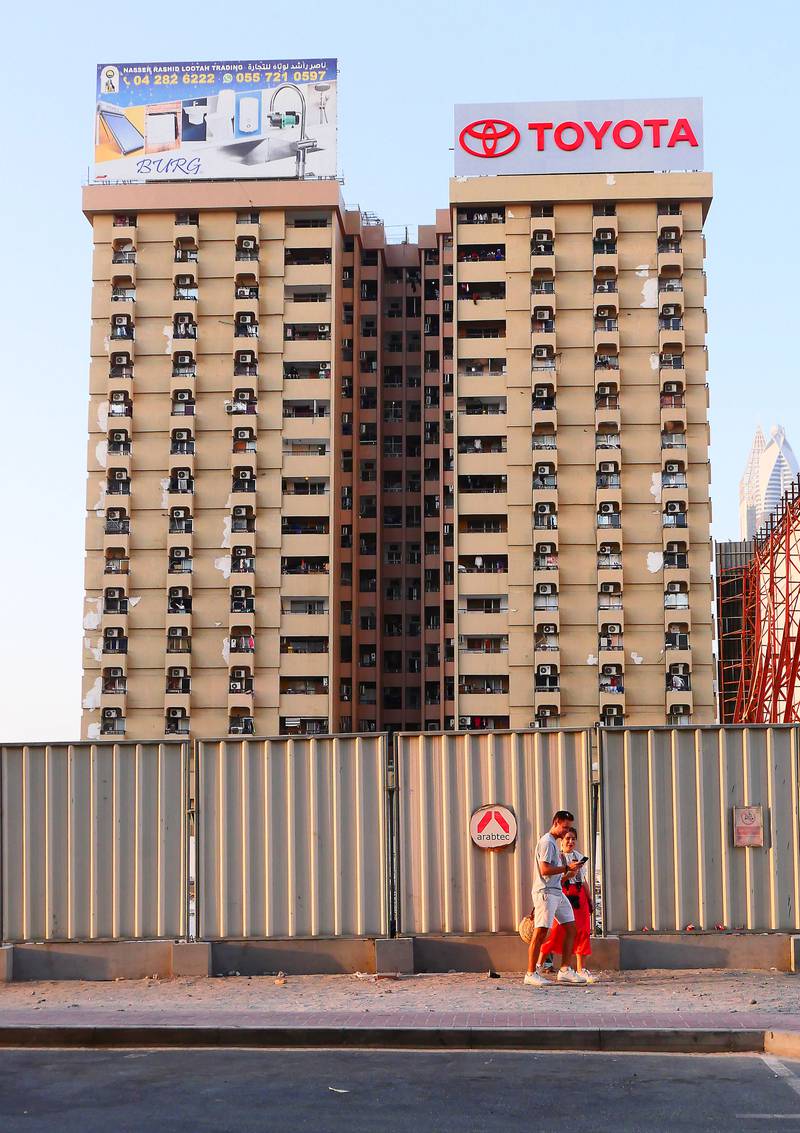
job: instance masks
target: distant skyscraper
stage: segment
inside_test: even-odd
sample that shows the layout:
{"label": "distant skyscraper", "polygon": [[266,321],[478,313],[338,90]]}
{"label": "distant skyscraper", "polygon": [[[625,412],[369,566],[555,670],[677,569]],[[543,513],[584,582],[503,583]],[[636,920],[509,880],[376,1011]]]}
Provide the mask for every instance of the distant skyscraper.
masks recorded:
{"label": "distant skyscraper", "polygon": [[777,425],[772,428],[769,443],[765,439],[761,426],[757,428],[740,486],[740,537],[749,541],[768,518],[800,471],[797,460],[787,440],[782,426]]}

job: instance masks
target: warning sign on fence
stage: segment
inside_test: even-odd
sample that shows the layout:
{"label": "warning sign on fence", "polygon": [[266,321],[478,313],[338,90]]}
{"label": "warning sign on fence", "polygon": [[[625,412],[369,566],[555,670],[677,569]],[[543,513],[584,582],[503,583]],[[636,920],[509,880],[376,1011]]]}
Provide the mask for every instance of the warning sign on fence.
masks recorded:
{"label": "warning sign on fence", "polygon": [[733,807],[734,847],[763,847],[764,841],[763,807],[759,806]]}

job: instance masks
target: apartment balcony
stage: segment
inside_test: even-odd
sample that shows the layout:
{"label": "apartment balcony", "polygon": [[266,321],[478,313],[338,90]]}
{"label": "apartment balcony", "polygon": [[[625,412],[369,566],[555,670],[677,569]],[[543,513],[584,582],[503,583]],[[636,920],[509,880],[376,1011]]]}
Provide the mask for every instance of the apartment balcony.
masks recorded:
{"label": "apartment balcony", "polygon": [[458,714],[462,716],[475,716],[480,717],[507,716],[509,712],[509,698],[508,693],[494,694],[468,693],[457,691]]}
{"label": "apartment balcony", "polygon": [[673,712],[675,708],[681,705],[687,705],[691,714],[693,710],[693,696],[691,690],[678,691],[672,690],[665,693],[665,708],[667,713]]}
{"label": "apartment balcony", "polygon": [[291,339],[284,340],[282,345],[284,361],[288,363],[294,362],[299,363],[313,363],[317,362],[324,363],[330,369],[333,349],[333,344],[331,340],[321,339],[313,340]]}
{"label": "apartment balcony", "polygon": [[483,298],[477,288],[475,298],[457,300],[457,318],[460,323],[476,320],[482,321],[496,319],[503,319],[506,315],[506,298]]}
{"label": "apartment balcony", "polygon": [[594,347],[596,356],[611,355],[616,357],[619,362],[620,338],[619,330],[615,319],[597,320],[605,325],[599,327],[595,324],[594,335]]}
{"label": "apartment balcony", "polygon": [[615,242],[618,238],[618,217],[615,215],[593,215],[592,222],[592,228],[593,242],[602,244],[608,242]]}
{"label": "apartment balcony", "polygon": [[457,339],[457,351],[459,362],[473,359],[485,361],[490,354],[493,358],[506,359],[506,346],[507,340],[505,334],[494,337],[482,337],[462,336]]}
{"label": "apartment balcony", "polygon": [[[508,593],[508,574],[504,572],[476,571],[469,573],[458,571],[458,586],[459,594],[464,597],[479,596],[490,592],[494,594],[503,595]],[[488,554],[488,550],[484,544],[484,554]]]}
{"label": "apartment balcony", "polygon": [[660,421],[662,434],[666,432],[679,432],[685,434],[687,426],[687,412],[685,404],[685,396],[681,395],[661,395]]}
{"label": "apartment balcony", "polygon": [[489,677],[502,677],[508,673],[508,645],[503,649],[496,652],[482,651],[471,651],[464,649],[459,649],[459,671],[462,676]]}
{"label": "apartment balcony", "polygon": [[281,534],[281,552],[284,557],[309,557],[328,556],[331,551],[331,534]]}
{"label": "apartment balcony", "polygon": [[657,262],[658,275],[667,274],[673,274],[682,275],[684,268],[682,246],[679,241],[659,241],[658,245]]}
{"label": "apartment balcony", "polygon": [[670,324],[669,326],[659,325],[659,353],[684,354],[686,347],[686,337],[682,318],[676,318],[661,319],[662,323]]}
{"label": "apartment balcony", "polygon": [[462,607],[458,615],[458,625],[459,631],[462,635],[477,636],[487,636],[508,634],[508,616],[507,611],[494,613],[466,612],[463,608],[464,603],[462,599]]}
{"label": "apartment balcony", "polygon": [[308,477],[313,479],[322,478],[331,478],[331,458],[329,452],[324,452],[324,445],[310,445],[303,450],[300,446],[289,449],[284,449],[282,456],[282,476],[287,479]]}
{"label": "apartment balcony", "polygon": [[334,321],[333,307],[330,299],[309,302],[287,299],[284,304],[283,317],[284,325],[293,324],[306,324],[331,326]]}
{"label": "apartment balcony", "polygon": [[684,302],[684,292],[683,281],[680,276],[666,276],[658,280],[658,298],[659,310],[662,314],[665,306],[670,306],[679,305],[683,310]]}
{"label": "apartment balcony", "polygon": [[331,621],[329,613],[317,614],[291,613],[282,613],[280,621],[280,632],[281,636],[298,637],[310,636],[317,637],[327,637],[330,632]]}
{"label": "apartment balcony", "polygon": [[617,275],[619,270],[619,259],[615,243],[611,242],[595,242],[593,246],[593,270],[595,274],[599,273]]}
{"label": "apartment balcony", "polygon": [[457,270],[459,284],[466,282],[475,283],[493,282],[499,278],[498,273],[506,271],[505,258],[501,260],[492,259],[469,261],[459,261]]}
{"label": "apartment balcony", "polygon": [[625,710],[625,702],[624,693],[617,693],[600,690],[598,694],[599,711],[602,714],[606,708],[612,707],[621,709],[624,716]]}
{"label": "apartment balcony", "polygon": [[[280,656],[280,677],[313,678],[328,678],[331,657],[329,653],[286,653],[282,652]],[[304,695],[298,698],[305,704],[311,701],[313,697]],[[310,715],[310,712],[300,710],[291,714],[295,715]],[[326,701],[328,694],[324,694]]]}
{"label": "apartment balcony", "polygon": [[317,286],[330,292],[332,277],[332,265],[328,263],[309,263],[305,264],[286,264],[284,270],[284,287],[299,286]]}

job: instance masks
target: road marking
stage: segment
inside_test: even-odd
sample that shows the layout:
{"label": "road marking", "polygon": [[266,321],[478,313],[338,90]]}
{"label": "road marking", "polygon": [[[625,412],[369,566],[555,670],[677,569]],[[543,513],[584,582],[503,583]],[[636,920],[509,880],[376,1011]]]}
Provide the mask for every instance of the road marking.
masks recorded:
{"label": "road marking", "polygon": [[764,1054],[760,1056],[765,1064],[776,1076],[780,1078],[800,1097],[800,1080],[784,1063],[774,1056]]}
{"label": "road marking", "polygon": [[789,1120],[800,1121],[800,1114],[737,1114],[736,1117],[743,1120]]}

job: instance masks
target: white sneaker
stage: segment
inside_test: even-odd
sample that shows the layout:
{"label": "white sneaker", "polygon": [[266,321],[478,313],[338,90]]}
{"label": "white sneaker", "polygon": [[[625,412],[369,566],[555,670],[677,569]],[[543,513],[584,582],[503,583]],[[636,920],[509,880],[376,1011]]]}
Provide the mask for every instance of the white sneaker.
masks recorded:
{"label": "white sneaker", "polygon": [[588,980],[580,973],[571,968],[561,968],[556,978],[558,983],[564,983],[572,985],[578,985],[582,986],[588,983]]}
{"label": "white sneaker", "polygon": [[579,974],[583,976],[586,984],[596,984],[598,981],[598,976],[587,969],[583,969]]}
{"label": "white sneaker", "polygon": [[535,972],[526,972],[523,984],[536,987],[545,987],[549,986],[549,981],[537,971]]}

